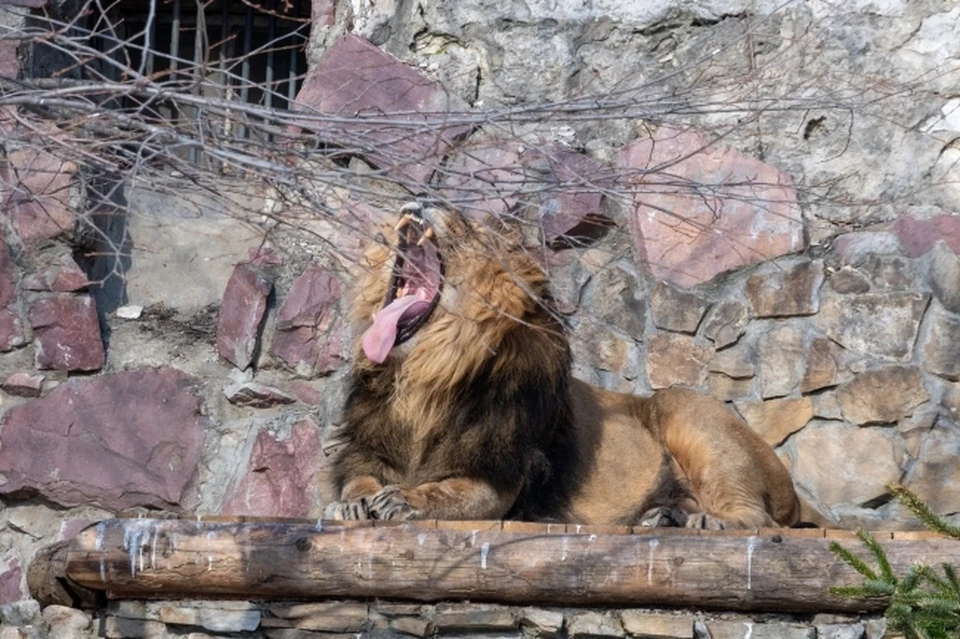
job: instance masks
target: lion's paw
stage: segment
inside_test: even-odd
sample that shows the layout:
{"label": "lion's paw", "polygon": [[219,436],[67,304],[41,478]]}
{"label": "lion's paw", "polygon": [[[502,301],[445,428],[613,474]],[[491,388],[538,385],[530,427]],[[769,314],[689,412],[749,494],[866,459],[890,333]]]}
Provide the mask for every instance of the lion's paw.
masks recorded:
{"label": "lion's paw", "polygon": [[686,526],[688,528],[706,530],[723,530],[727,528],[726,524],[723,520],[704,512],[690,514],[687,519]]}
{"label": "lion's paw", "polygon": [[370,512],[369,502],[365,497],[358,500],[347,500],[331,502],[324,508],[323,519],[330,520],[368,520],[373,518]]}
{"label": "lion's paw", "polygon": [[371,498],[369,503],[370,518],[382,520],[401,520],[416,519],[421,516],[421,512],[413,507],[407,500],[399,486],[391,485],[384,488]]}
{"label": "lion's paw", "polygon": [[678,508],[665,506],[659,506],[651,509],[645,512],[640,518],[639,525],[645,527],[683,527],[688,520],[686,514]]}

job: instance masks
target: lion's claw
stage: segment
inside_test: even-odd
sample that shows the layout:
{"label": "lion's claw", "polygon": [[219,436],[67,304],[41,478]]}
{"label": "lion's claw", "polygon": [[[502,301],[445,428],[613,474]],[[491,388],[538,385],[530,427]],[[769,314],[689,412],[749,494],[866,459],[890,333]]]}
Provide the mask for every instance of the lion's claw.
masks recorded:
{"label": "lion's claw", "polygon": [[639,525],[645,527],[683,527],[688,521],[687,515],[681,510],[675,507],[663,506],[650,509],[641,516]]}
{"label": "lion's claw", "polygon": [[361,498],[357,500],[345,500],[332,502],[328,504],[324,510],[323,518],[327,520],[365,520],[372,519],[369,502],[366,498]]}
{"label": "lion's claw", "polygon": [[704,512],[689,514],[685,527],[704,530],[723,530],[727,527],[724,521],[709,514]]}
{"label": "lion's claw", "polygon": [[384,488],[372,497],[369,502],[369,510],[371,518],[382,520],[401,520],[416,519],[420,517],[420,511],[412,507],[403,494],[401,488],[395,484]]}

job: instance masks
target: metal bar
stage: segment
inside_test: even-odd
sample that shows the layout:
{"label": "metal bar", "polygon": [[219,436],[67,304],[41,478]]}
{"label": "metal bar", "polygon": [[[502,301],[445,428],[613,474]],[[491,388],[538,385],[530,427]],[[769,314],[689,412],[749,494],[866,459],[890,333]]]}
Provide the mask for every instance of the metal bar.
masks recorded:
{"label": "metal bar", "polygon": [[271,13],[268,19],[268,44],[265,74],[265,94],[264,104],[268,109],[272,107],[273,103],[273,95],[276,88],[274,85],[274,51],[276,47],[275,43],[277,18],[276,17],[277,1],[273,0],[270,5],[271,9]]}
{"label": "metal bar", "polygon": [[[297,93],[297,88],[296,84],[297,77],[298,55],[297,36],[299,33],[300,26],[297,26],[295,30],[289,35],[291,41],[290,58],[290,71],[289,71],[287,92],[288,101],[287,108],[292,109]],[[299,18],[301,14],[301,0],[296,0],[295,4],[294,17]]]}
{"label": "metal bar", "polygon": [[[193,58],[194,66],[193,75],[194,75],[191,93],[201,95],[202,84],[206,81],[206,48],[205,44],[206,36],[206,24],[204,3],[200,0],[196,0],[196,9],[194,43],[194,54]],[[189,110],[197,128],[197,136],[202,139],[203,133],[203,124],[200,107],[194,107]],[[188,159],[191,164],[197,165],[199,156],[197,147],[191,146],[188,152]]]}
{"label": "metal bar", "polygon": [[181,25],[181,7],[180,0],[173,0],[171,36],[170,53],[170,62],[171,80],[175,79],[178,61],[179,49],[179,41]]}
{"label": "metal bar", "polygon": [[[246,13],[244,25],[244,32],[242,58],[241,73],[241,85],[240,98],[242,102],[249,103],[249,87],[251,71],[250,54],[252,47],[253,15],[253,8],[249,3],[246,7]],[[249,133],[246,126],[241,129],[241,138],[246,139]]]}
{"label": "metal bar", "polygon": [[156,35],[156,0],[150,0],[149,11],[146,24],[144,30],[144,44],[142,53],[140,75],[152,75],[154,68],[154,55],[153,51]]}
{"label": "metal bar", "polygon": [[[230,5],[230,0],[221,0],[221,22],[218,69],[219,69],[217,88],[221,99],[229,100],[231,96],[230,80],[227,74],[228,46],[229,25],[230,15],[229,11]],[[230,117],[224,117],[222,124],[222,134],[225,138],[229,136],[231,125]],[[221,161],[208,157],[212,169],[216,171],[223,171],[223,165]]]}
{"label": "metal bar", "polygon": [[[194,45],[194,55],[193,59],[197,72],[200,73],[204,71],[206,66],[206,19],[204,6],[201,0],[196,0],[196,23]],[[199,83],[197,83],[195,93],[199,94]]]}
{"label": "metal bar", "polygon": [[223,94],[218,97],[226,98],[228,80],[226,74],[226,68],[228,55],[227,50],[227,39],[229,32],[229,10],[230,0],[221,0],[221,20],[219,62],[219,68],[221,76],[221,82],[224,89]]}

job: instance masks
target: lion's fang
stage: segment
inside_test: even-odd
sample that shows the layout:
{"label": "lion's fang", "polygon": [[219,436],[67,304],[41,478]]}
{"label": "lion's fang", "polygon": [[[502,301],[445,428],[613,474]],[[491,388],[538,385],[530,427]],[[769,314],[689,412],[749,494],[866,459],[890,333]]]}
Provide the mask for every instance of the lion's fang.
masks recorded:
{"label": "lion's fang", "polygon": [[423,235],[417,243],[417,247],[423,246],[426,242],[434,237],[434,232],[432,227],[427,227],[423,234]]}

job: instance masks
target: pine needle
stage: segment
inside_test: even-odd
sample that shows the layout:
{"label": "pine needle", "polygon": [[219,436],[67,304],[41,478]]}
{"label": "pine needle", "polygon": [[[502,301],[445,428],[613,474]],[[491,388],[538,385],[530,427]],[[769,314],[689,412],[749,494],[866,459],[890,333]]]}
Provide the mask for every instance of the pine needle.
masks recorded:
{"label": "pine needle", "polygon": [[960,527],[951,525],[932,511],[929,506],[920,499],[917,495],[901,484],[890,484],[888,488],[896,499],[914,513],[917,518],[930,530],[951,538],[960,539]]}
{"label": "pine needle", "polygon": [[[876,563],[877,571],[871,565],[835,541],[830,544],[830,550],[865,578],[861,584],[853,586],[831,587],[830,592],[841,596],[865,598],[870,597],[885,597],[890,600],[885,615],[891,630],[902,633],[908,639],[957,639],[960,635],[960,581],[956,567],[942,563],[938,570],[922,564],[911,566],[900,580],[896,577],[883,546],[868,532],[861,529],[856,534]],[[953,526],[937,515],[916,495],[900,484],[889,487],[894,497],[912,511],[928,529],[948,537],[960,539],[960,527]]]}

